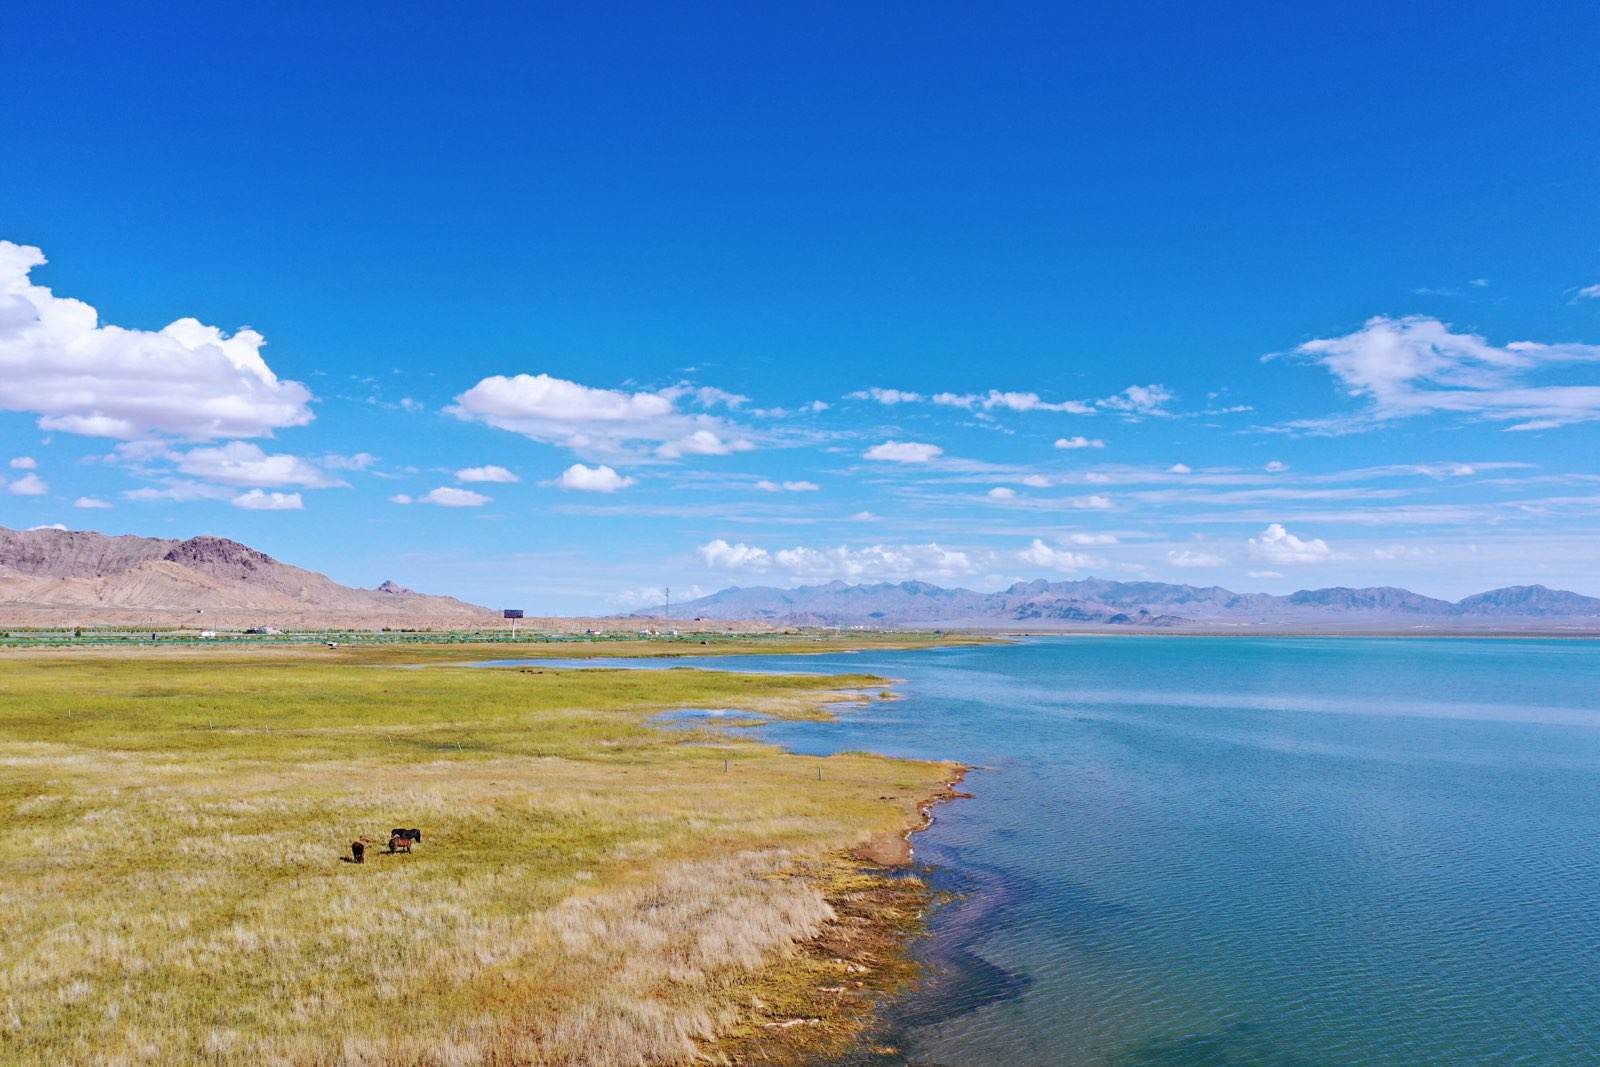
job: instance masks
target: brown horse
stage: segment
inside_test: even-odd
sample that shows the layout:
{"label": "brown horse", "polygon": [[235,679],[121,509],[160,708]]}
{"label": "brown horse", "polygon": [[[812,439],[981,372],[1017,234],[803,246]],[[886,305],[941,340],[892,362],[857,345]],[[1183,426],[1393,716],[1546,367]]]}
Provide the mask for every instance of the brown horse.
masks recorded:
{"label": "brown horse", "polygon": [[389,852],[392,854],[398,852],[410,853],[412,849],[412,842],[410,838],[399,834],[394,834],[389,841]]}

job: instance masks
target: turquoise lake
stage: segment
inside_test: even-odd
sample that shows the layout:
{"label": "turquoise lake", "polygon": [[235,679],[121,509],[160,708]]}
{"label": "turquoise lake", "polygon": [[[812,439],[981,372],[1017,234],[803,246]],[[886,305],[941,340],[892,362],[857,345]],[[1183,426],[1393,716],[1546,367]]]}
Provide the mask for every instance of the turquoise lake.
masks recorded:
{"label": "turquoise lake", "polygon": [[1600,642],[1574,641],[1082,637],[938,651],[698,660],[706,666],[808,671],[870,671],[895,677],[904,699],[846,711],[836,723],[771,723],[760,734],[801,752],[859,749],[970,762],[969,799],[945,805],[915,846],[937,884],[964,894],[934,915],[932,935],[916,950],[930,965],[927,985],[889,1009],[885,1034],[904,1055],[861,1055],[855,1063],[1022,1067],[1035,1064],[1600,1064]]}

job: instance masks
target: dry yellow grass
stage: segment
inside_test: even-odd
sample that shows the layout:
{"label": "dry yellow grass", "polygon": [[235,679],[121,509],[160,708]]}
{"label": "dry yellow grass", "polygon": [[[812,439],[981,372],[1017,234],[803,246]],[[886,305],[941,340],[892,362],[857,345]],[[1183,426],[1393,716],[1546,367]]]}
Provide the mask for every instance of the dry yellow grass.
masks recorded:
{"label": "dry yellow grass", "polygon": [[[810,760],[737,738],[649,726],[648,713],[666,706],[757,707],[778,714],[815,714],[826,686],[872,682],[694,672],[522,672],[339,662],[285,652],[253,657],[10,656],[0,668],[0,812],[8,831],[0,857],[0,1060],[8,1064],[638,1064],[691,1062],[718,1035],[750,1024],[750,987],[827,929],[833,914],[816,873],[837,872],[843,851],[914,823],[916,804],[948,778],[951,767],[855,755]],[[424,828],[424,844],[411,855],[382,855],[374,844],[363,866],[341,861],[352,839],[404,825]]]}

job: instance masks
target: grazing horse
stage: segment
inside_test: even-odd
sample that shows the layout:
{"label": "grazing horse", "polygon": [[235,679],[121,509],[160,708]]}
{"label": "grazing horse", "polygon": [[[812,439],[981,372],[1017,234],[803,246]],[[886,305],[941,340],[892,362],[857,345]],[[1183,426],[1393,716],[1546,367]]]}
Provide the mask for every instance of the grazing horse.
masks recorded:
{"label": "grazing horse", "polygon": [[419,845],[422,841],[422,835],[420,829],[414,829],[396,828],[391,830],[391,838],[397,837],[404,838]]}
{"label": "grazing horse", "polygon": [[410,853],[412,848],[412,842],[410,838],[399,834],[394,834],[389,841],[389,853],[401,852]]}
{"label": "grazing horse", "polygon": [[358,840],[351,844],[351,850],[354,863],[359,864],[364,863],[364,859],[365,847],[362,841]]}

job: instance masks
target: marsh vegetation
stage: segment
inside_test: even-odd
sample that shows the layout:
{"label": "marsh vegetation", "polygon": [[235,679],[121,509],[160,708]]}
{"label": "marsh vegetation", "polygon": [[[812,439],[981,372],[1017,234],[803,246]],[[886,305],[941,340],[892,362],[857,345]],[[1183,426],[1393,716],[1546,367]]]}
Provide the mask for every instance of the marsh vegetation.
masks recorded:
{"label": "marsh vegetation", "polygon": [[[762,676],[701,671],[562,671],[413,666],[406,649],[274,652],[9,654],[0,665],[0,811],[8,831],[0,862],[0,1061],[19,1064],[337,1064],[682,1063],[766,1032],[786,1032],[787,1010],[814,1012],[818,987],[861,989],[863,965],[815,946],[841,935],[840,901],[888,889],[848,861],[848,851],[917,822],[917,805],[949,778],[952,767],[858,754],[808,759],[723,731],[659,728],[647,720],[664,707],[740,708],[775,716],[818,716],[841,689],[882,688],[871,676]],[[360,835],[383,840],[394,826],[425,827],[426,842],[407,855],[369,847],[364,865],[343,861]],[[901,886],[885,914],[909,922],[917,902]]]}

